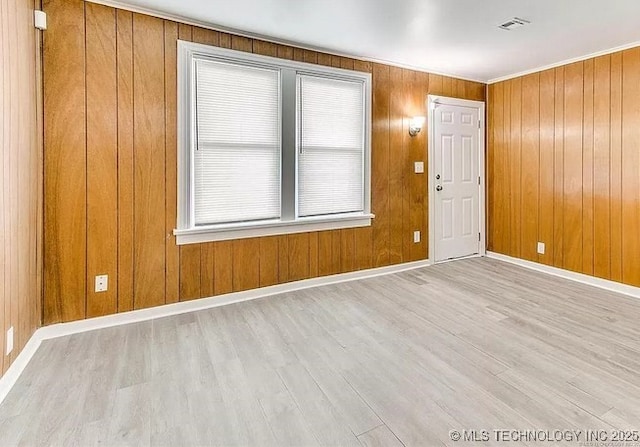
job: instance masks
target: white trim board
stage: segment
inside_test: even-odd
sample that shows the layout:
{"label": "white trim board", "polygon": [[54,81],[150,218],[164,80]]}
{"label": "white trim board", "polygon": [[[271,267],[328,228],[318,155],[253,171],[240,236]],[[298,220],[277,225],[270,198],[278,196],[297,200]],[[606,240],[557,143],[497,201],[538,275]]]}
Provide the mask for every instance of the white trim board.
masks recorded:
{"label": "white trim board", "polygon": [[626,295],[635,298],[640,298],[640,288],[588,275],[554,267],[501,254],[493,252],[487,251],[486,257],[506,262],[537,271],[606,290]]}
{"label": "white trim board", "polygon": [[399,264],[320,277],[307,279],[255,289],[225,294],[196,300],[181,302],[100,317],[40,327],[32,336],[14,362],[0,379],[0,405],[14,385],[42,342],[46,340],[89,331],[145,321],[207,309],[262,298],[287,292],[381,276],[429,266],[429,260],[424,260]]}

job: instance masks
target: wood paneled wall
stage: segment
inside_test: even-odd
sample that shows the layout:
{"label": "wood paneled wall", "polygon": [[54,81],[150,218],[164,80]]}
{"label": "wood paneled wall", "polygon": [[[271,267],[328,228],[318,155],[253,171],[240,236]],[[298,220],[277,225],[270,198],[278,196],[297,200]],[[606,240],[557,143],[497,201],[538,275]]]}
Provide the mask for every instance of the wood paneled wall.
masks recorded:
{"label": "wood paneled wall", "polygon": [[[0,0],[0,216],[0,375],[5,372],[20,352],[40,323],[42,292],[41,284],[42,236],[42,173],[41,104],[39,100],[36,74],[38,70],[39,40],[33,24],[34,0]],[[6,357],[6,334],[10,327],[14,327],[14,350]]]}
{"label": "wood paneled wall", "polygon": [[[497,83],[489,86],[489,143],[488,147],[489,249],[501,253],[640,287],[640,47]],[[537,240],[546,243],[545,255],[536,253]]]}
{"label": "wood paneled wall", "polygon": [[[424,101],[428,92],[479,100],[484,100],[485,85],[294,48],[195,27],[78,0],[44,0],[50,24],[45,36],[44,73],[45,102],[46,242],[44,323],[75,320],[325,275],[427,258],[426,175],[413,173],[413,161],[426,161],[426,131],[414,139],[408,136],[409,117],[426,114]],[[179,39],[313,63],[373,73],[372,206],[376,216],[373,227],[248,239],[177,247],[172,232],[176,224],[176,43]],[[94,276],[100,274],[109,274],[109,292],[93,293]],[[413,230],[422,230],[422,243],[413,244]]]}

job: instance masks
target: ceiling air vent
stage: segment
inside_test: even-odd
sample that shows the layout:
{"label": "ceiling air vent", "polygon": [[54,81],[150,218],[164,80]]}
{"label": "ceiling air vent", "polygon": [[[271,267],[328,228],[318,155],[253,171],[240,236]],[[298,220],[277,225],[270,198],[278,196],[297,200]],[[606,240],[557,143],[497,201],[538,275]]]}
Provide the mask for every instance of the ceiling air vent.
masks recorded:
{"label": "ceiling air vent", "polygon": [[516,17],[514,17],[514,18],[507,21],[500,25],[499,24],[499,28],[506,30],[510,30],[521,27],[530,23],[529,21]]}

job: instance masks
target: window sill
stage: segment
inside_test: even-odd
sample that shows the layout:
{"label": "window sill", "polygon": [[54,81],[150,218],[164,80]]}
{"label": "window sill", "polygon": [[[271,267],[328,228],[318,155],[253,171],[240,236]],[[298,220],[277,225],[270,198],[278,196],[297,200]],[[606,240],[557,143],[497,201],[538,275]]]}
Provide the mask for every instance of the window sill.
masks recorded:
{"label": "window sill", "polygon": [[376,216],[372,214],[359,213],[328,218],[324,217],[303,218],[293,222],[272,222],[241,224],[201,227],[174,230],[177,245],[182,245],[257,237],[331,230],[371,226],[371,220]]}

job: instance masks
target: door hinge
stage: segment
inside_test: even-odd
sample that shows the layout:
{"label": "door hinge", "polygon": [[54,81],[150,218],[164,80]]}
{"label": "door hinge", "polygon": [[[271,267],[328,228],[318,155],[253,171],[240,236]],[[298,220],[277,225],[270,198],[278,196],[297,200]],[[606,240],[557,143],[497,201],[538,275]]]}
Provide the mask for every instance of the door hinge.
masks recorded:
{"label": "door hinge", "polygon": [[480,243],[481,239],[481,233],[478,233],[478,240]]}
{"label": "door hinge", "polygon": [[482,128],[481,127],[481,122],[479,119],[478,124],[478,129]]}
{"label": "door hinge", "polygon": [[478,185],[481,185],[481,178],[479,175],[478,180]]}

